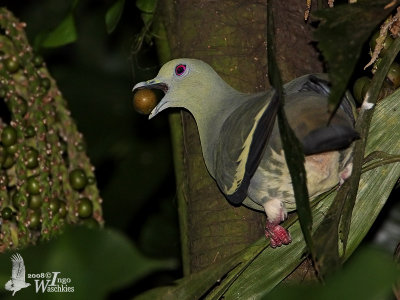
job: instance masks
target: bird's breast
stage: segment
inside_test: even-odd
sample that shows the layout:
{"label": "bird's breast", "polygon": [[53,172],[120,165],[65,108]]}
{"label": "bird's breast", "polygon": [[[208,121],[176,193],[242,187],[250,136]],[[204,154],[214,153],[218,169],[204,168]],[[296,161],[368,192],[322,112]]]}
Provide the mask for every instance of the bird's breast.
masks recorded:
{"label": "bird's breast", "polygon": [[[261,162],[250,182],[248,193],[249,198],[256,203],[263,206],[269,199],[278,199],[285,203],[286,208],[290,211],[296,209],[294,194],[290,174],[285,160],[284,153],[282,149],[278,152],[271,147],[267,147]],[[329,190],[338,184],[341,170],[346,167],[342,163],[343,152],[335,151],[331,151],[318,154],[310,155],[305,157],[305,168],[307,175],[307,186],[309,195],[311,199]]]}

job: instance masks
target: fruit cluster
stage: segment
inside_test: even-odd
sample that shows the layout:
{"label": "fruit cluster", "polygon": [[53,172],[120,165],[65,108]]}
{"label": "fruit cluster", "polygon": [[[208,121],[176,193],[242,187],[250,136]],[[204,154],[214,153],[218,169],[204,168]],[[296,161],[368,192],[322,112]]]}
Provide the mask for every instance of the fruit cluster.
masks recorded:
{"label": "fruit cluster", "polygon": [[6,9],[0,7],[0,159],[0,252],[13,248],[19,248],[35,243],[39,239],[48,239],[58,234],[65,224],[88,223],[95,226],[103,224],[100,196],[95,183],[94,170],[84,150],[83,138],[71,117],[65,101],[46,68],[42,58],[34,54],[27,40],[24,30],[25,24],[20,22]]}

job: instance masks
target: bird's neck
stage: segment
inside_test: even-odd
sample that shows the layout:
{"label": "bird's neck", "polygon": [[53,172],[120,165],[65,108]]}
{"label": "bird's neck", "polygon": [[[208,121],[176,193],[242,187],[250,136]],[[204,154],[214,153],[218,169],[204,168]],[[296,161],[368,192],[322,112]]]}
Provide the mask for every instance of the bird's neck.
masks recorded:
{"label": "bird's neck", "polygon": [[226,120],[232,113],[236,109],[245,101],[249,95],[241,93],[230,87],[230,89],[225,89],[224,94],[217,97],[210,95],[211,98],[214,103],[208,107],[204,107],[203,111],[198,116],[194,115],[197,123],[204,160],[209,173],[214,177],[214,171],[213,166],[215,165],[214,160],[214,148],[220,136],[222,126]]}

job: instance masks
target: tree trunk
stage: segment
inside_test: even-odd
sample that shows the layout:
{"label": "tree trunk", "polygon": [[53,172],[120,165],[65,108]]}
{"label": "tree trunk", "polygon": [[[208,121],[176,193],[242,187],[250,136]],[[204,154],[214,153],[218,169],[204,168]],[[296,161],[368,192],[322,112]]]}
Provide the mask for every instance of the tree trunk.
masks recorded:
{"label": "tree trunk", "polygon": [[[230,85],[243,92],[258,92],[268,88],[266,52],[266,0],[241,1],[227,0],[220,1],[206,0],[164,0],[160,5],[161,20],[165,27],[169,46],[171,51],[169,59],[181,57],[197,58],[209,63]],[[179,115],[175,114],[171,118],[176,170],[184,271],[185,275],[196,272],[245,248],[264,234],[265,214],[242,207],[235,207],[229,204],[219,190],[215,182],[209,175],[205,167],[195,120],[188,112],[182,111]],[[305,2],[293,0],[276,2],[274,9],[276,24],[278,61],[285,82],[304,74],[323,71],[315,49],[310,45],[311,33],[309,25],[303,20]],[[164,53],[162,60],[168,59]]]}

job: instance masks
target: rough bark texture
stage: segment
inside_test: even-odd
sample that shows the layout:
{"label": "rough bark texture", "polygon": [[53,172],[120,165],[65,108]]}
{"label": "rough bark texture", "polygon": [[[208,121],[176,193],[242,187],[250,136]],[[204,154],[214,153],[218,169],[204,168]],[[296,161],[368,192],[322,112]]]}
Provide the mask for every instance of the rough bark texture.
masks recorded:
{"label": "rough bark texture", "polygon": [[[266,53],[266,0],[241,1],[227,0],[220,1],[212,0],[168,0],[161,3],[161,9],[173,58],[186,57],[202,59],[208,63],[230,84],[237,89],[244,92],[256,92],[268,88]],[[183,253],[187,253],[189,259],[184,259],[186,274],[196,272],[213,263],[221,260],[243,249],[262,236],[265,219],[264,214],[241,207],[231,206],[223,196],[205,168],[197,128],[193,118],[188,112],[182,112],[181,120],[183,129],[183,146],[177,144],[175,149],[181,149],[180,163],[184,174],[179,178],[184,178],[177,188],[182,190],[185,215],[181,223],[188,227],[182,231],[186,236],[181,240],[185,241]],[[284,80],[287,81],[303,74],[314,72],[320,72],[322,68],[315,50],[310,44],[311,36],[309,27],[303,20],[304,1],[290,0],[288,1],[276,1],[277,45],[280,66]]]}

